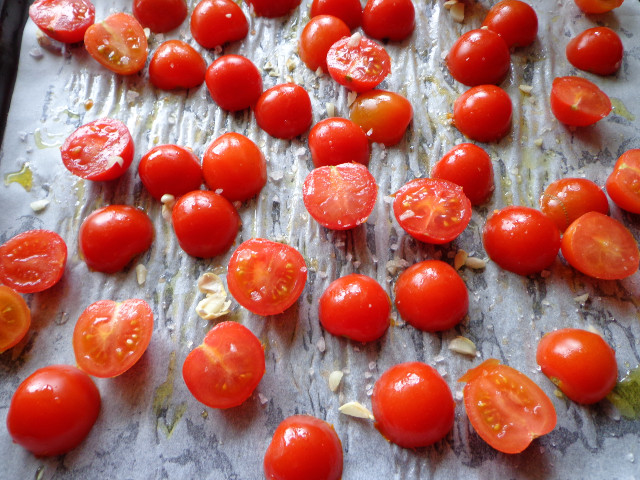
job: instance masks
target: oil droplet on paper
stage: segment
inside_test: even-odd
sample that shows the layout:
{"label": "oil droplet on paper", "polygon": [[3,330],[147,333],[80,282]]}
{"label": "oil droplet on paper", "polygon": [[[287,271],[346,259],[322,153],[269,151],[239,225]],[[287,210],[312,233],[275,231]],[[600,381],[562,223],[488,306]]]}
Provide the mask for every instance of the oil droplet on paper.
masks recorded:
{"label": "oil droplet on paper", "polygon": [[51,134],[38,128],[34,132],[34,140],[38,149],[54,148],[62,146],[63,143],[64,142],[51,137],[66,137],[62,134]]}
{"label": "oil droplet on paper", "polygon": [[[171,438],[172,433],[186,411],[187,407],[186,401],[173,407],[171,404],[174,388],[174,384],[176,371],[176,353],[171,351],[166,381],[156,388],[153,400],[153,411],[156,418],[156,428],[163,431],[167,439]],[[168,411],[173,410],[173,414],[171,419]]]}
{"label": "oil droplet on paper", "polygon": [[626,107],[620,99],[611,97],[610,99],[612,104],[613,109],[615,114],[624,118],[630,121],[634,121],[636,118]]}
{"label": "oil droplet on paper", "polygon": [[24,163],[20,171],[7,174],[5,177],[5,185],[9,185],[12,183],[17,183],[23,187],[26,191],[30,191],[32,187],[33,177],[31,170],[28,163]]}

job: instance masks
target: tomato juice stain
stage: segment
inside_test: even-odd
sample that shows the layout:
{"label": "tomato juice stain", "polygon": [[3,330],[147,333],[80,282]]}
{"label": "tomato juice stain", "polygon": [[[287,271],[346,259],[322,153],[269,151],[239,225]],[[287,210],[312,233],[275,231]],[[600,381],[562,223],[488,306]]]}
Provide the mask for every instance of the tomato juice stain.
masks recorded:
{"label": "tomato juice stain", "polygon": [[61,140],[56,141],[53,137],[66,138],[66,134],[51,134],[38,128],[36,128],[34,132],[34,140],[38,149],[54,148],[59,147],[63,145],[63,141]]}
{"label": "tomato juice stain", "polygon": [[168,440],[171,437],[174,430],[177,425],[186,411],[187,407],[186,401],[174,407],[173,418],[169,420],[169,415],[170,403],[173,395],[176,370],[176,354],[174,350],[170,355],[167,377],[165,381],[156,388],[153,399],[153,411],[156,418],[156,428],[162,430]]}
{"label": "tomato juice stain", "polygon": [[615,114],[624,118],[630,121],[634,121],[636,118],[626,107],[620,99],[611,97],[610,99],[613,107],[613,110]]}
{"label": "tomato juice stain", "polygon": [[31,190],[33,182],[33,175],[28,163],[24,163],[20,171],[6,174],[4,182],[6,186],[10,185],[12,183],[17,183],[23,187],[27,192]]}
{"label": "tomato juice stain", "polygon": [[622,416],[631,419],[640,419],[640,365],[626,375],[627,376],[618,382],[611,393],[607,397],[612,404],[619,410]]}

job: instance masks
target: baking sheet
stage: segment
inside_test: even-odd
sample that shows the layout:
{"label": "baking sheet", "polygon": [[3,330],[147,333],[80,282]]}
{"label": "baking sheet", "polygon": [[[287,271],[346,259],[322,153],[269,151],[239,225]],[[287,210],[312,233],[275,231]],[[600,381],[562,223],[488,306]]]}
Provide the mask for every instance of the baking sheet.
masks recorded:
{"label": "baking sheet", "polygon": [[[411,178],[428,175],[431,165],[464,137],[446,121],[455,99],[466,88],[451,79],[442,61],[458,35],[479,25],[493,1],[467,2],[465,24],[454,23],[440,1],[415,1],[417,29],[408,41],[386,45],[392,59],[392,73],[380,87],[405,94],[414,106],[414,120],[401,144],[386,150],[374,144],[370,166],[381,191],[374,211],[366,224],[348,233],[327,231],[310,219],[301,201],[301,185],[312,164],[304,136],[289,142],[271,138],[257,127],[251,113],[226,114],[211,101],[205,86],[189,91],[163,92],[151,88],[146,73],[125,79],[104,70],[78,45],[56,53],[39,47],[33,22],[25,27],[19,71],[0,155],[1,186],[0,242],[30,228],[48,228],[61,234],[69,246],[69,262],[62,282],[49,291],[26,296],[34,318],[28,338],[0,357],[0,423],[4,425],[12,391],[35,369],[55,363],[74,364],[71,336],[76,319],[87,305],[100,299],[144,298],[154,309],[155,328],[149,349],[136,366],[116,379],[96,380],[103,402],[100,417],[85,442],[66,456],[38,459],[13,443],[4,427],[0,431],[2,478],[180,478],[261,479],[263,454],[279,421],[295,413],[312,414],[333,424],[345,449],[344,479],[507,478],[636,478],[640,456],[640,421],[625,420],[607,401],[588,408],[554,396],[555,388],[535,366],[535,348],[542,333],[561,327],[598,328],[615,348],[621,377],[640,363],[638,310],[639,274],[619,282],[594,281],[573,271],[559,258],[545,274],[525,278],[506,272],[490,262],[484,270],[460,270],[471,296],[468,318],[453,330],[438,334],[421,333],[397,319],[382,340],[362,345],[326,334],[317,323],[317,299],[331,280],[354,271],[375,277],[391,295],[395,279],[402,268],[428,257],[451,261],[458,248],[484,259],[480,232],[489,211],[511,204],[533,205],[548,182],[564,176],[584,176],[602,185],[617,157],[627,149],[640,147],[639,104],[636,85],[640,74],[640,5],[630,0],[611,14],[585,17],[572,2],[545,0],[534,3],[540,22],[538,40],[530,47],[513,52],[511,73],[503,85],[515,103],[512,134],[496,144],[483,144],[494,160],[496,191],[488,204],[475,209],[468,229],[451,244],[437,247],[418,243],[403,232],[393,218],[389,195]],[[284,314],[267,318],[256,316],[234,303],[229,318],[247,325],[265,344],[267,371],[255,393],[244,405],[224,412],[206,408],[191,397],[181,377],[182,361],[213,325],[195,315],[197,277],[206,270],[223,274],[230,254],[200,261],[183,254],[157,203],[144,190],[136,174],[138,158],[156,144],[175,143],[191,147],[199,157],[216,137],[227,131],[241,132],[255,141],[267,156],[269,179],[261,195],[238,208],[244,223],[236,243],[259,236],[286,242],[301,251],[309,267],[309,280],[300,301]],[[550,396],[558,413],[558,427],[519,455],[505,455],[491,449],[476,435],[466,418],[458,378],[468,369],[493,356],[531,376]],[[385,441],[370,422],[338,414],[339,405],[354,399],[370,407],[370,390],[381,373],[394,364],[411,360],[425,361],[438,369],[451,388],[457,403],[454,430],[431,449],[405,450]],[[252,17],[246,5],[240,5],[250,20],[250,35],[218,52],[204,50],[192,41],[187,22],[169,35],[150,35],[151,51],[167,38],[182,38],[201,51],[209,64],[223,52],[248,55],[262,70],[265,89],[291,79],[310,91],[316,122],[328,116],[327,107],[335,106],[336,115],[348,116],[347,90],[305,68],[296,54],[295,42],[308,18],[309,0],[289,16],[274,20]],[[604,79],[579,71],[578,75],[594,80],[613,100],[615,111],[596,126],[575,130],[557,124],[549,110],[548,95],[553,77],[577,73],[564,57],[564,46],[573,35],[596,24],[609,26],[619,33],[627,51],[619,74]],[[112,276],[90,271],[77,255],[77,234],[80,223],[95,208],[119,202],[144,208],[155,224],[156,238],[151,249],[137,260],[149,269],[145,285],[137,285],[134,267]],[[96,184],[73,177],[60,162],[58,147],[77,126],[106,115],[126,122],[136,142],[136,159],[124,178]],[[473,360],[447,350],[448,342],[459,334],[474,340],[481,355]],[[114,11],[131,11],[130,1],[102,0],[96,4],[98,21]],[[638,218],[612,207],[612,215],[626,224],[638,239]],[[331,370],[345,371],[340,389],[333,394],[326,383]],[[30,190],[11,180],[25,166],[33,174]],[[35,214],[29,203],[43,199],[51,200],[46,210]],[[530,96],[518,90],[521,83],[534,86]],[[574,300],[588,293],[586,303]]]}

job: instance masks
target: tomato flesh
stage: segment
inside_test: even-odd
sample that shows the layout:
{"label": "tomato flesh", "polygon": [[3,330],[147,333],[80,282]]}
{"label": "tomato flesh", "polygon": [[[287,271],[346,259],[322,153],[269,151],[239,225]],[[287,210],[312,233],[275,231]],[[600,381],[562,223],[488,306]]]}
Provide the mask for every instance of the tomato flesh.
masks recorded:
{"label": "tomato flesh", "polygon": [[302,0],[244,0],[253,7],[255,14],[262,17],[273,18],[281,17],[290,13],[290,11],[299,6]]}
{"label": "tomato flesh", "polygon": [[613,107],[609,97],[592,82],[584,78],[568,76],[566,77],[557,77],[553,81],[550,99],[551,108],[554,115],[561,123],[571,126],[587,126],[592,125],[608,115]]}
{"label": "tomato flesh", "polygon": [[631,149],[622,154],[617,160],[612,172],[608,177],[606,183],[606,189],[609,196],[616,205],[626,211],[638,214],[640,211],[640,149]]}
{"label": "tomato flesh", "polygon": [[87,0],[36,0],[29,8],[29,16],[40,29],[47,35],[55,40],[65,43],[72,43],[81,42],[84,38],[86,30],[94,23],[95,17],[95,8],[91,1]]}
{"label": "tomato flesh", "polygon": [[4,352],[14,346],[22,340],[28,332],[31,322],[31,317],[30,310],[23,298],[15,291],[9,287],[4,285],[0,285],[0,353]]}

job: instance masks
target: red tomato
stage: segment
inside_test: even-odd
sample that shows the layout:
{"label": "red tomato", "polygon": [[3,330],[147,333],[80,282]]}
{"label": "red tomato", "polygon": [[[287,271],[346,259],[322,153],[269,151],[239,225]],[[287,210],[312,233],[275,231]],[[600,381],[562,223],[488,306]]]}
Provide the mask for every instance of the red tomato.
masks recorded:
{"label": "red tomato", "polygon": [[65,453],[73,449],[81,443],[89,433],[98,416],[101,404],[99,391],[89,376],[75,367],[63,365],[53,365],[37,370],[20,384],[12,398],[7,417],[7,427],[13,441],[38,456],[53,456]]}
{"label": "red tomato", "polygon": [[231,0],[201,0],[192,12],[191,17],[190,27],[192,35],[196,42],[205,48],[209,49],[229,43],[244,39],[248,32],[248,21],[242,10],[236,3]]}
{"label": "red tomato", "polygon": [[67,247],[65,242],[57,233],[46,230],[31,230],[16,235],[0,246],[0,282],[21,293],[33,293],[43,291],[58,283],[64,272],[67,259]]}
{"label": "red tomato", "polygon": [[29,8],[29,15],[33,22],[47,35],[55,40],[65,43],[74,43],[83,41],[85,32],[94,22],[95,18],[95,8],[90,0],[36,0]]}
{"label": "red tomato", "polygon": [[305,415],[295,415],[285,419],[279,424],[265,453],[264,462],[264,468],[265,478],[269,480],[340,480],[343,468],[343,455],[341,442],[334,429],[330,424],[311,416]]}
{"label": "red tomato", "polygon": [[324,227],[336,230],[345,230],[353,228],[365,222],[373,210],[377,196],[378,188],[374,178],[365,166],[357,163],[347,163],[334,166],[324,166],[312,170],[306,178],[303,187],[303,202],[310,215]]}
{"label": "red tomato", "polygon": [[202,170],[198,158],[189,150],[176,145],[169,144],[157,146],[152,149],[141,158],[138,169],[139,176],[146,189],[156,200],[160,200],[164,194],[168,194],[178,197],[193,190],[199,189],[203,181]]}
{"label": "red tomato", "polygon": [[263,346],[258,339],[249,329],[238,323],[230,321],[224,321],[213,327],[205,337],[203,343],[190,352],[184,362],[182,370],[183,378],[189,390],[198,401],[212,408],[225,409],[238,406],[249,398],[259,383],[265,371],[265,359]]}
{"label": "red tomato", "polygon": [[290,83],[275,85],[263,93],[260,97],[255,107],[255,117],[258,125],[271,136],[287,140],[293,139],[308,130],[312,122],[312,107],[308,93],[303,87]]}
{"label": "red tomato", "polygon": [[197,87],[204,82],[207,67],[206,63],[200,54],[188,44],[179,40],[170,40],[161,44],[154,53],[149,64],[149,78],[152,84],[158,88],[165,90],[171,90],[177,88],[183,88],[187,89]]}
{"label": "red tomato", "polygon": [[249,58],[237,55],[223,55],[211,64],[207,70],[205,80],[210,94],[213,99],[222,109],[233,112],[254,106],[262,93],[263,86],[261,74]]}
{"label": "red tomato", "polygon": [[454,79],[468,86],[474,86],[488,84],[500,84],[506,77],[510,68],[510,55],[509,48],[502,37],[494,31],[486,29],[475,29],[465,33],[454,43],[446,58],[447,66]]}
{"label": "red tomato", "polygon": [[335,81],[351,90],[359,93],[369,91],[382,82],[391,71],[391,60],[384,47],[358,33],[354,33],[351,37],[346,37],[335,42],[328,51],[326,60],[329,73]]}
{"label": "red tomato", "polygon": [[522,206],[510,206],[499,210],[495,210],[487,220],[483,230],[483,243],[486,251],[490,258],[502,268],[520,275],[529,275],[538,273],[551,265],[556,258],[560,247],[560,233],[554,222],[538,210]]}
{"label": "red tomato", "polygon": [[401,141],[409,124],[413,117],[413,110],[409,101],[404,97],[393,92],[378,90],[373,90],[359,95],[350,107],[350,119],[364,131],[371,142],[381,143],[388,147],[393,146]]}
{"label": "red tomato", "polygon": [[453,123],[461,133],[474,140],[482,142],[491,142],[500,140],[508,133],[511,127],[512,109],[512,103],[507,93],[499,87],[492,85],[479,85],[468,90],[457,98],[454,104]]}
{"label": "red tomato", "polygon": [[334,165],[355,162],[368,166],[370,157],[370,149],[368,139],[360,127],[350,120],[337,117],[332,117],[321,121],[314,125],[309,133],[308,142],[312,160],[315,167]]}
{"label": "red tomato", "polygon": [[134,153],[134,146],[132,137],[126,125],[118,120],[106,118],[93,121],[78,128],[67,138],[61,148],[61,157],[66,168],[72,173],[82,178],[95,181],[103,181],[112,180],[123,175],[132,162]]}
{"label": "red tomato", "polygon": [[538,19],[535,10],[528,4],[519,0],[502,0],[490,8],[482,24],[484,26],[500,35],[506,43],[508,47],[524,47],[529,45],[535,41],[538,29]]}
{"label": "red tomato", "polygon": [[106,18],[103,22],[91,25],[85,33],[84,39],[85,47],[92,57],[106,68],[118,74],[129,75],[139,72],[145,65],[148,54],[148,44],[143,28],[133,16],[123,13],[116,13]]}
{"label": "red tomato", "polygon": [[260,238],[255,238],[243,242],[232,255],[228,267],[227,282],[229,291],[238,303],[253,313],[264,316],[275,315],[283,312],[295,303],[304,289],[307,276],[307,268],[303,257],[294,247]]}
{"label": "red tomato", "polygon": [[609,280],[619,280],[633,275],[638,269],[640,261],[640,256],[636,240],[623,224],[612,218],[597,212],[588,212],[573,222],[564,233],[561,246],[563,256],[572,267],[589,276],[600,279]]}
{"label": "red tomato", "polygon": [[561,233],[575,220],[585,213],[595,210],[606,215],[610,209],[606,196],[600,187],[593,182],[583,178],[564,178],[555,181],[548,185],[540,198],[540,210],[555,223]]}
{"label": "red tomato", "polygon": [[87,216],[81,225],[79,232],[79,246],[80,252],[88,267],[93,270],[108,273],[114,273],[121,270],[130,263],[133,258],[149,249],[154,237],[154,230],[150,219],[144,212],[133,207],[125,205],[111,205],[99,209]]}
{"label": "red tomato", "polygon": [[600,75],[610,75],[615,73],[619,69],[622,62],[624,50],[622,42],[616,32],[609,28],[605,27],[595,27],[584,31],[574,38],[567,44],[566,51],[567,58],[572,65],[579,69]]}
{"label": "red tomato", "polygon": [[422,362],[409,362],[396,365],[385,371],[375,383],[372,398],[372,407],[377,427],[381,434],[390,441],[404,448],[417,448],[431,445],[445,437],[453,427],[455,404],[450,390],[447,384],[434,368]]}
{"label": "red tomato", "polygon": [[255,143],[245,136],[237,133],[230,132],[222,135],[209,146],[204,155],[202,167],[205,181],[209,189],[218,193],[230,201],[245,201],[257,195],[267,182],[267,168],[266,161],[262,153]]}
{"label": "red tomato", "polygon": [[188,12],[188,8],[185,0],[134,0],[133,5],[133,14],[143,27],[148,27],[153,33],[163,33],[168,32],[180,26],[187,16]]}
{"label": "red tomato", "polygon": [[605,13],[610,11],[622,5],[623,0],[574,0],[577,6],[584,12],[590,14],[596,14]]}
{"label": "red tomato", "polygon": [[300,58],[308,68],[315,71],[320,67],[324,72],[328,72],[327,63],[327,54],[331,46],[341,38],[350,36],[350,29],[342,20],[336,17],[328,15],[320,15],[312,18],[305,26],[299,39],[298,50]]}
{"label": "red tomato", "polygon": [[612,201],[619,207],[627,211],[634,213],[640,213],[640,149],[631,149],[622,154],[617,161],[612,172],[607,179],[606,184],[606,189]]}
{"label": "red tomato", "polygon": [[437,244],[443,244],[453,240],[464,231],[470,220],[472,211],[471,203],[464,193],[462,187],[449,181],[435,178],[418,178],[407,183],[396,192],[393,204],[393,210],[396,219],[402,228],[413,237],[422,242]]}
{"label": "red tomato", "polygon": [[550,99],[551,109],[554,115],[560,122],[570,126],[588,126],[594,124],[609,114],[612,108],[611,102],[608,96],[593,83],[583,78],[569,76],[565,77],[557,77],[553,81]]}
{"label": "red tomato", "polygon": [[172,221],[175,233],[181,248],[188,254],[195,257],[208,258],[223,254],[229,249],[234,242],[240,226],[240,218],[234,206],[225,197],[210,191],[196,190],[183,195],[176,203],[172,211]]}
{"label": "red tomato", "polygon": [[344,21],[351,30],[352,30],[360,26],[362,21],[362,8],[360,0],[313,0],[310,10],[310,16],[313,17],[320,15],[331,15],[339,18]]}
{"label": "red tomato", "polygon": [[431,177],[447,180],[461,186],[464,193],[473,205],[479,205],[485,203],[490,197],[494,189],[493,166],[490,158],[484,149],[470,143],[462,143],[452,148],[434,165],[431,171]]}
{"label": "red tomato", "polygon": [[463,393],[466,411],[470,422],[480,437],[495,449],[505,453],[520,453],[528,447],[532,440],[548,433],[555,428],[557,417],[553,405],[545,393],[528,377],[515,369],[501,364],[495,359],[489,359],[478,366],[469,370],[458,382],[466,382]]}
{"label": "red tomato", "polygon": [[440,331],[452,328],[462,321],[468,310],[469,301],[467,288],[464,282],[454,269],[446,263],[439,260],[426,260],[413,265],[401,273],[397,280],[395,288],[395,305],[402,318],[416,328],[425,331]]}
{"label": "red tomato", "polygon": [[358,342],[367,342],[376,340],[384,334],[389,325],[390,303],[389,296],[376,280],[363,275],[352,273],[337,279],[328,286],[319,299],[319,320],[325,330],[336,336],[344,336]]}
{"label": "red tomato", "polygon": [[614,351],[599,334],[579,329],[567,328],[545,334],[541,339],[538,345],[536,359],[543,372],[567,397],[576,402],[584,404],[596,403],[605,398],[614,387],[617,381],[618,369]]}
{"label": "red tomato", "polygon": [[277,18],[289,14],[289,12],[300,5],[301,0],[245,0],[248,4],[252,6],[255,13],[258,16],[270,18]]}
{"label": "red tomato", "polygon": [[363,10],[362,23],[362,27],[365,34],[373,38],[381,40],[387,39],[391,41],[401,41],[411,35],[415,27],[415,9],[412,0],[368,0]]}
{"label": "red tomato", "polygon": [[4,285],[0,285],[0,353],[4,352],[19,343],[25,336],[29,329],[31,322],[31,317],[30,310],[23,298],[19,294],[9,287]]}

